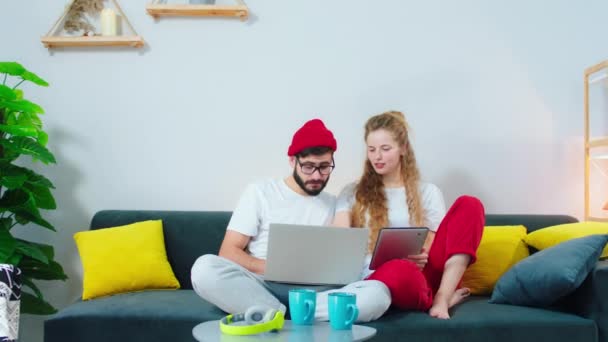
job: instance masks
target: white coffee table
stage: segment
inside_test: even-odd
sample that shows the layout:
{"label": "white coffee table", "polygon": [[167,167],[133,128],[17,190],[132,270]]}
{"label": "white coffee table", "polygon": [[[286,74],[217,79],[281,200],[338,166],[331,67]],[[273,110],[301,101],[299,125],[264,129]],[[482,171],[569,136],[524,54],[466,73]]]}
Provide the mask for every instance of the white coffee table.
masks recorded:
{"label": "white coffee table", "polygon": [[204,342],[245,342],[249,341],[298,342],[337,342],[364,341],[371,338],[376,335],[376,328],[359,325],[353,325],[352,330],[334,330],[330,327],[328,322],[315,322],[315,324],[310,326],[305,326],[293,325],[290,320],[286,320],[282,330],[278,332],[270,332],[254,335],[239,336],[223,334],[219,328],[219,320],[201,323],[193,328],[193,335],[197,341]]}

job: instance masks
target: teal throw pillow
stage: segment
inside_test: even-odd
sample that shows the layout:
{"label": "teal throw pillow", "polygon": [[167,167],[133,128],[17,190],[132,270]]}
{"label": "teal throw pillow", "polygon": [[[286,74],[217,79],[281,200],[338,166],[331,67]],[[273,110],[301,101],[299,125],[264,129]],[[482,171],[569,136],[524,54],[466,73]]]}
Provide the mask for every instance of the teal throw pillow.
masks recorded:
{"label": "teal throw pillow", "polygon": [[490,303],[543,307],[551,305],[560,298],[570,293],[580,286],[590,272],[595,266],[608,240],[608,235],[592,235],[585,237],[569,240],[538,252],[522,260],[505,273],[498,281],[491,296]]}

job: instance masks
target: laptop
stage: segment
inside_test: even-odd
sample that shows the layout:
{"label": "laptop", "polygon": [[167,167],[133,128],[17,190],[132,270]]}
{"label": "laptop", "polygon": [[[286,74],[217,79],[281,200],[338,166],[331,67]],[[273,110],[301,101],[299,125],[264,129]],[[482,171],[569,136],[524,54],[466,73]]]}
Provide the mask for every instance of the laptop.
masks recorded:
{"label": "laptop", "polygon": [[360,280],[368,244],[369,228],[342,228],[323,226],[316,226],[285,224],[270,224],[268,247],[264,280],[295,284],[322,285],[344,285]]}

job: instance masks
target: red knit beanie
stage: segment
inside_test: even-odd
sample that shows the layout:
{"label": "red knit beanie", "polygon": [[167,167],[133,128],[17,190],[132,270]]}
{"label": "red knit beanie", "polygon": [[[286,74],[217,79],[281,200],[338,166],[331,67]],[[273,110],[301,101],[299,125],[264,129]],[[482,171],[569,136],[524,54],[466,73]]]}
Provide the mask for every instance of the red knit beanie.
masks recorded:
{"label": "red knit beanie", "polygon": [[319,119],[314,119],[305,123],[293,136],[291,145],[289,146],[288,153],[289,156],[293,156],[310,147],[328,147],[335,151],[337,150],[337,143],[331,131],[327,129],[323,122]]}

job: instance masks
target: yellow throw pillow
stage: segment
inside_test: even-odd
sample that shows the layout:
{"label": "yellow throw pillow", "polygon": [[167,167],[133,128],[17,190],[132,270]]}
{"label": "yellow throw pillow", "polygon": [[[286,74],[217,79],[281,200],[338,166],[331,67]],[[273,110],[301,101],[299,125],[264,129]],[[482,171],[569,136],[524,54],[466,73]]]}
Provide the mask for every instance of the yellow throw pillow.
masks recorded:
{"label": "yellow throw pillow", "polygon": [[496,283],[501,276],[516,263],[529,256],[529,251],[527,246],[524,241],[527,231],[525,226],[520,225],[518,226],[486,226],[477,252],[477,261],[467,269],[463,277],[462,286],[470,288],[472,294],[479,295],[486,295],[491,294]]}
{"label": "yellow throw pillow", "polygon": [[139,222],[124,226],[79,232],[73,235],[81,258],[84,272],[83,287],[83,300],[120,293],[136,291],[147,289],[178,289],[180,286],[167,259],[164,241],[163,229],[161,220]]}
{"label": "yellow throw pillow", "polygon": [[[608,223],[596,222],[578,222],[553,226],[540,229],[530,233],[526,238],[525,242],[538,250],[542,250],[558,244],[565,241],[586,236],[598,234],[608,234]],[[601,258],[608,257],[608,246],[604,248]]]}

